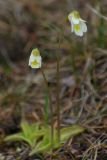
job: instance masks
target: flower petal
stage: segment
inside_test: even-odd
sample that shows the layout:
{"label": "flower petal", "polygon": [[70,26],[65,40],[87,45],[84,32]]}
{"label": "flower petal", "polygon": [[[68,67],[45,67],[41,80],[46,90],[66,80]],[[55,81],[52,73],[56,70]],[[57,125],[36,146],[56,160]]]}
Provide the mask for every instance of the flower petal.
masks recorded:
{"label": "flower petal", "polygon": [[74,30],[75,34],[78,36],[82,37],[83,36],[83,32],[80,30],[78,31]]}
{"label": "flower petal", "polygon": [[71,23],[71,32],[74,32],[74,24]]}
{"label": "flower petal", "polygon": [[37,58],[32,54],[31,53],[29,60],[32,61]]}
{"label": "flower petal", "polygon": [[30,66],[33,68],[40,68],[41,66],[41,57],[39,56],[38,58],[31,62]]}
{"label": "flower petal", "polygon": [[80,23],[81,29],[83,32],[87,32],[87,27],[85,23],[86,22],[82,22],[82,20]]}
{"label": "flower petal", "polygon": [[80,22],[87,22],[81,18],[80,17]]}
{"label": "flower petal", "polygon": [[79,24],[80,20],[76,18],[73,16],[72,17],[72,23],[75,24]]}
{"label": "flower petal", "polygon": [[31,53],[32,55],[36,56],[40,56],[40,53],[38,49],[36,48],[37,49],[33,49]]}
{"label": "flower petal", "polygon": [[77,16],[76,17],[74,13],[70,13],[68,16],[69,21],[74,24],[79,24],[80,20]]}
{"label": "flower petal", "polygon": [[75,34],[79,36],[83,36],[83,30],[82,32],[80,24],[75,24],[74,26],[74,30]]}

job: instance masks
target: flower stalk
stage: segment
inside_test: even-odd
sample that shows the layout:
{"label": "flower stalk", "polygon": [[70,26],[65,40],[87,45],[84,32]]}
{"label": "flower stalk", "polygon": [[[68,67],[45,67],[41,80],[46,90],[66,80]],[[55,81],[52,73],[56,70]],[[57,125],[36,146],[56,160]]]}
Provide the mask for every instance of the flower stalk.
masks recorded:
{"label": "flower stalk", "polygon": [[[58,54],[56,54],[57,66],[56,76],[57,80],[57,86],[55,87],[57,87],[56,91],[56,95],[57,109],[57,126],[58,124],[57,128],[58,142],[60,143],[61,138],[59,137],[61,137],[60,128],[60,56],[58,51]],[[60,50],[61,47],[60,46],[61,42],[60,44],[60,38],[59,36],[58,45],[59,45],[58,48]]]}
{"label": "flower stalk", "polygon": [[52,101],[50,89],[48,83],[44,72],[41,66],[41,72],[45,83],[48,94],[49,98],[50,110],[51,124],[51,146],[53,149],[53,145],[55,144],[53,144],[54,138],[54,127],[53,116],[53,112]]}

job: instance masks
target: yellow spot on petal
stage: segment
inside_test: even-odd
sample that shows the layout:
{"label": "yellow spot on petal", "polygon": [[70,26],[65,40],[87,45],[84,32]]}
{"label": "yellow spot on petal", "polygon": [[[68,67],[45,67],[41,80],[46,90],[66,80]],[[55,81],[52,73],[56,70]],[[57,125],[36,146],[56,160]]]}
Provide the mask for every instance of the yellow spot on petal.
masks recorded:
{"label": "yellow spot on petal", "polygon": [[35,56],[40,56],[40,53],[38,49],[37,48],[32,50],[32,54]]}
{"label": "yellow spot on petal", "polygon": [[39,66],[41,64],[35,60],[36,61],[31,62],[31,66],[34,67]]}
{"label": "yellow spot on petal", "polygon": [[74,26],[74,30],[79,31],[80,29],[80,25],[79,24],[75,24]]}

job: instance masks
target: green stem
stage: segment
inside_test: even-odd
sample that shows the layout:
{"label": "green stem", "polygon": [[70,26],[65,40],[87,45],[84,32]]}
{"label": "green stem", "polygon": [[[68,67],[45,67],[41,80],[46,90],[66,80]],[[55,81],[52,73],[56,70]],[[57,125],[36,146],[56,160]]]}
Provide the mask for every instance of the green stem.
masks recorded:
{"label": "green stem", "polygon": [[44,113],[45,111],[44,116],[44,125],[47,126],[49,121],[49,104],[50,106],[49,102],[49,98],[47,90],[45,90],[45,100]]}
{"label": "green stem", "polygon": [[51,116],[50,114],[51,120],[51,147],[53,148],[54,143],[53,145],[54,137],[54,127],[53,116],[53,112],[52,101],[50,89],[46,78],[43,70],[41,66],[41,72],[44,79],[44,80],[47,90],[49,98],[50,110],[50,112]]}
{"label": "green stem", "polygon": [[[60,53],[56,54],[57,64],[57,74],[56,72],[57,84],[56,95],[57,97],[56,96],[57,108],[57,121],[58,125],[57,129],[58,139],[59,144],[60,142],[60,58],[59,54]],[[60,48],[60,37],[59,39],[59,50]]]}

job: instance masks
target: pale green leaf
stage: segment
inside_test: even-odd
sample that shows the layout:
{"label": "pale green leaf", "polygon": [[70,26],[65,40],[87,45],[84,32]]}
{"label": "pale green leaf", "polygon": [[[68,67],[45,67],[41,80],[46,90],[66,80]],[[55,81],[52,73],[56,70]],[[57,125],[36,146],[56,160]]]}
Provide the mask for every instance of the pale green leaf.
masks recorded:
{"label": "pale green leaf", "polygon": [[[32,155],[36,153],[42,152],[42,153],[46,151],[51,149],[51,145],[50,136],[50,130],[47,130],[47,134],[45,134],[45,135],[41,141],[39,142],[38,143],[34,149],[30,152],[30,155]],[[47,127],[47,129],[48,129],[48,128]]]}
{"label": "pale green leaf", "polygon": [[61,130],[61,142],[65,142],[67,139],[78,134],[82,133],[84,130],[84,128],[78,125],[71,125],[73,126],[66,127],[62,129]]}

